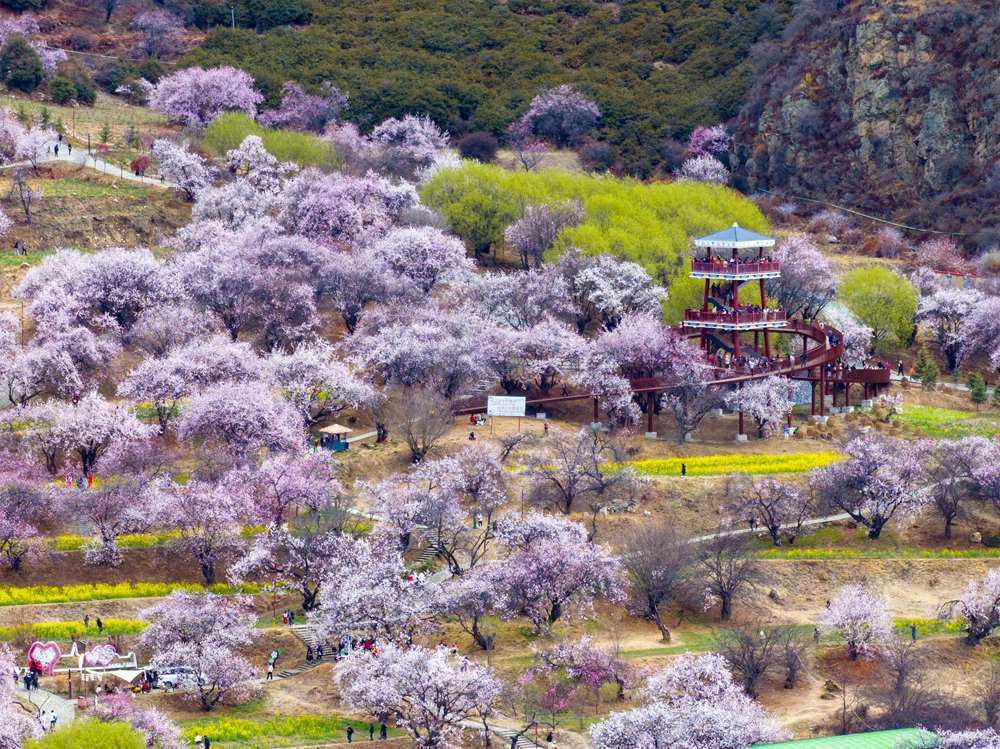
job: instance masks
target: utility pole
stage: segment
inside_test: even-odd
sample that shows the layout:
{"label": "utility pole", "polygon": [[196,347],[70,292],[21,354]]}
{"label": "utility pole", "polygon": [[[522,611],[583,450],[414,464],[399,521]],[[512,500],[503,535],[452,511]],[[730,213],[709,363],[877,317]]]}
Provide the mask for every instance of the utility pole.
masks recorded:
{"label": "utility pole", "polygon": [[235,14],[234,7],[230,5],[231,17],[231,26],[234,31],[236,27],[235,20]]}

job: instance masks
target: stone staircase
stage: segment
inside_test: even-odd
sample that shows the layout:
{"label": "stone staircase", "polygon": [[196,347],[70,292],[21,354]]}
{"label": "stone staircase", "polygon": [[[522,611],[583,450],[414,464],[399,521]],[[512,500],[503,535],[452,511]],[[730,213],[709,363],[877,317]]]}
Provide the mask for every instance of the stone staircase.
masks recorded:
{"label": "stone staircase", "polygon": [[[492,735],[493,745],[497,749],[511,749],[511,739],[517,732],[516,730],[490,725],[489,729]],[[526,733],[517,738],[516,749],[543,749],[543,747],[532,741]],[[462,727],[470,730],[477,731],[481,738],[483,729],[482,722],[471,720],[462,721]]]}
{"label": "stone staircase", "polygon": [[[327,650],[322,657],[275,673],[275,679],[283,679],[293,677],[312,669],[324,663],[331,663],[335,661],[333,653]],[[295,624],[290,627],[293,634],[315,651],[317,643],[315,628],[308,624]]]}

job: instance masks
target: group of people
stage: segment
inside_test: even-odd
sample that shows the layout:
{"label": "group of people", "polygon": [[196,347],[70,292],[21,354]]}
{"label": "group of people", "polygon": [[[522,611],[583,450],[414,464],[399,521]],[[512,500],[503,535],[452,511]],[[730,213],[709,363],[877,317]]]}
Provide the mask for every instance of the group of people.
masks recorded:
{"label": "group of people", "polygon": [[318,642],[314,651],[311,645],[307,645],[306,654],[307,663],[322,659],[328,654],[332,655],[335,661],[347,656],[359,648],[377,655],[379,651],[378,644],[374,636],[368,636],[361,638],[357,638],[352,635],[346,635],[334,644]]}
{"label": "group of people", "polygon": [[[103,634],[104,625],[102,620],[98,615],[94,620],[96,626],[99,634]],[[84,626],[89,629],[91,618],[88,612],[87,614],[84,615],[83,620]]]}
{"label": "group of people", "polygon": [[[378,731],[380,740],[387,740],[387,725],[384,721],[380,721]],[[348,743],[352,743],[355,731],[353,725],[349,725],[346,729],[346,735]],[[375,729],[375,723],[370,721],[368,728],[369,741],[374,741]]]}
{"label": "group of people", "polygon": [[13,246],[12,251],[15,256],[26,256],[28,253],[26,242],[21,240],[15,240]]}

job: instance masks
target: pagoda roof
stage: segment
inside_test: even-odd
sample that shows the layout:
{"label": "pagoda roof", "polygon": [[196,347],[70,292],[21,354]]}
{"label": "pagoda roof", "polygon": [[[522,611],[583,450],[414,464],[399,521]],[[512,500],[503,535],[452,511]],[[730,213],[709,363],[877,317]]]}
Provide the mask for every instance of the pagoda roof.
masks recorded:
{"label": "pagoda roof", "polygon": [[731,227],[694,240],[695,246],[710,248],[729,248],[733,249],[765,247],[775,246],[775,240],[739,226],[735,221]]}

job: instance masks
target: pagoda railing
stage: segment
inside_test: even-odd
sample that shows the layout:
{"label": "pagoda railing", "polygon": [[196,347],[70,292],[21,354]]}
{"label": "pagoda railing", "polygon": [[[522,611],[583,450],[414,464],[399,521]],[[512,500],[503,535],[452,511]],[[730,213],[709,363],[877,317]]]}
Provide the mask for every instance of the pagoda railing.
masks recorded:
{"label": "pagoda railing", "polygon": [[782,310],[765,310],[753,312],[746,311],[734,312],[723,312],[696,310],[685,310],[684,322],[701,322],[708,323],[743,324],[773,322],[787,322],[787,313]]}
{"label": "pagoda railing", "polygon": [[723,260],[708,261],[700,260],[694,260],[691,264],[691,272],[730,274],[753,274],[778,272],[780,263],[773,261],[734,262]]}

